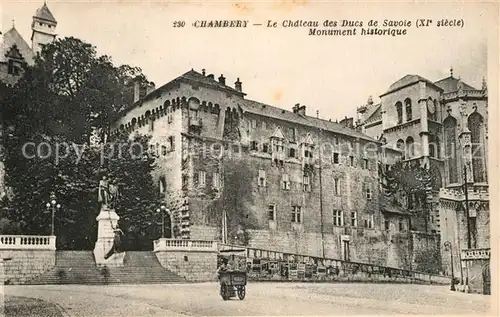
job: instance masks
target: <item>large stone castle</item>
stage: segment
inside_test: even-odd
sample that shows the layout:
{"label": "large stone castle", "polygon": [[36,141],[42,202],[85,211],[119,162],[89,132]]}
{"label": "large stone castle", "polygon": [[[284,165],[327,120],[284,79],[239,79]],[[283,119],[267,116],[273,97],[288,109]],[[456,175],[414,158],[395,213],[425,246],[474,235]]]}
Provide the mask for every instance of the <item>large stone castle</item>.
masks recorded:
{"label": "large stone castle", "polygon": [[[440,234],[442,263],[445,272],[450,273],[452,269],[451,258],[453,252],[455,275],[474,289],[489,279],[490,229],[487,156],[488,152],[488,93],[485,79],[480,90],[474,88],[453,75],[453,69],[450,69],[450,76],[434,82],[417,75],[407,75],[390,86],[387,92],[381,95],[381,103],[376,105],[369,101],[366,105],[358,108],[362,130],[366,134],[380,139],[383,143],[401,150],[405,162],[415,162],[429,167],[433,172],[437,185],[433,190],[433,200],[428,221],[432,231]],[[408,196],[406,208],[410,209],[419,208],[413,204],[415,200]]]}
{"label": "large stone castle", "polygon": [[[152,135],[151,149],[158,157],[158,167],[154,176],[171,212],[172,235],[179,238],[215,240],[246,245],[266,250],[420,270],[426,269],[414,254],[425,251],[420,245],[426,245],[430,256],[438,257],[439,235],[412,231],[409,225],[410,211],[383,203],[380,193],[379,164],[392,164],[401,158],[402,153],[347,125],[307,115],[306,106],[297,104],[290,111],[246,99],[239,78],[231,88],[223,75],[216,79],[214,75],[192,70],[159,88],[137,87],[136,103],[126,110],[114,126],[114,130]],[[225,206],[224,201],[230,195],[240,195],[245,202],[235,206]],[[225,183],[228,174],[236,174],[247,189]],[[221,155],[211,155],[215,151]]]}
{"label": "large stone castle", "polygon": [[[308,114],[306,105],[296,104],[287,110],[247,99],[239,79],[230,87],[224,77],[191,70],[156,89],[153,83],[143,87],[136,83],[134,101],[114,123],[113,132],[140,133],[152,136],[149,150],[158,157],[153,177],[170,211],[171,223],[170,238],[216,240],[265,250],[358,262],[423,271],[444,272],[450,276],[453,264],[455,277],[477,289],[489,283],[489,211],[487,155],[487,91],[485,82],[481,89],[475,89],[452,75],[435,82],[417,75],[406,75],[391,85],[375,105],[370,97],[367,104],[358,108],[359,120],[347,119],[337,123]],[[31,46],[20,36],[14,26],[2,36],[0,51],[0,82],[13,86],[23,74],[24,65],[30,66],[43,45],[54,40],[57,22],[45,3],[33,16]],[[414,197],[406,197],[404,207],[393,206],[385,200],[380,183],[379,166],[388,166],[399,160],[428,167],[436,177],[436,187],[431,189],[429,219],[414,219],[416,210],[422,207]]]}

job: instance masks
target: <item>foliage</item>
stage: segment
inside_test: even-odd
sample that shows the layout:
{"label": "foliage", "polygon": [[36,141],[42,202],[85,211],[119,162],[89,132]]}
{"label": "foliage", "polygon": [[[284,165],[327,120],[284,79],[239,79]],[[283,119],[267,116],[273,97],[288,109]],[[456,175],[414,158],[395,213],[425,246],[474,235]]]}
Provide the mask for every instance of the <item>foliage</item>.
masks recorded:
{"label": "foliage", "polygon": [[18,82],[14,99],[6,113],[10,113],[10,119],[14,120],[18,115],[22,115],[25,121],[30,123],[33,132],[52,135],[63,135],[66,139],[79,143],[84,143],[88,141],[93,130],[97,130],[102,141],[109,130],[110,123],[123,108],[133,102],[133,86],[132,81],[136,78],[144,84],[147,80],[140,69],[125,65],[118,67],[114,66],[109,56],[98,56],[95,47],[76,38],[70,37],[57,40],[45,46],[41,54],[36,59],[35,64],[32,68],[28,68],[24,77]]}
{"label": "foliage", "polygon": [[379,173],[381,176],[381,184],[386,196],[390,197],[395,205],[403,206],[412,210],[414,203],[422,207],[418,210],[423,214],[419,214],[425,219],[425,229],[427,232],[427,215],[430,207],[427,202],[427,198],[433,188],[436,188],[436,184],[439,176],[432,173],[429,169],[424,166],[420,166],[418,163],[414,164],[406,163],[399,161],[388,169],[384,171],[381,165],[379,167]]}
{"label": "foliage", "polygon": [[228,242],[234,244],[247,245],[250,239],[248,229],[256,229],[258,226],[257,221],[252,213],[250,208],[253,204],[252,183],[254,177],[250,166],[244,161],[237,158],[224,158],[222,162],[222,168],[223,186],[221,191],[208,196],[216,197],[212,205],[207,207],[209,222],[219,227],[222,222],[223,210],[227,216],[227,234]]}
{"label": "foliage", "polygon": [[253,174],[252,170],[248,164],[236,158],[232,159],[225,159],[223,163],[223,192],[222,196],[224,208],[227,214],[228,240],[239,244],[247,245],[250,238],[248,229],[256,229],[257,225],[255,217],[251,211],[250,206],[254,205],[252,190]]}
{"label": "foliage", "polygon": [[414,165],[406,164],[400,161],[399,161],[386,171],[382,171],[383,180],[382,185],[387,195],[395,195],[399,192],[403,192],[408,196],[412,194],[418,196],[423,195],[424,199],[427,192],[433,185],[433,177],[428,169],[419,165]]}
{"label": "foliage", "polygon": [[[95,47],[78,39],[70,37],[57,40],[46,46],[37,58],[33,67],[27,69],[24,76],[13,89],[0,85],[0,108],[3,126],[8,128],[4,133],[6,184],[11,193],[1,204],[5,217],[19,225],[19,230],[24,234],[50,234],[51,211],[44,206],[50,199],[50,193],[54,191],[61,206],[56,214],[55,224],[58,248],[71,249],[92,249],[97,235],[96,217],[99,211],[97,192],[99,181],[103,174],[112,174],[120,186],[122,200],[118,203],[117,212],[121,217],[121,225],[126,234],[125,241],[131,249],[151,248],[151,239],[158,237],[159,215],[154,214],[156,193],[150,174],[152,167],[152,158],[142,156],[138,158],[128,152],[134,141],[146,150],[148,138],[138,136],[132,141],[124,135],[118,136],[114,143],[104,148],[107,152],[106,160],[102,160],[101,148],[89,146],[91,133],[97,131],[102,144],[109,133],[110,123],[115,119],[118,113],[133,102],[133,80],[139,80],[143,86],[148,82],[140,69],[124,65],[116,67],[108,56],[98,56]],[[109,149],[118,146],[122,147],[122,156],[109,154]],[[23,154],[23,146],[28,145],[29,154],[30,158]]]}
{"label": "foliage", "polygon": [[[141,249],[152,248],[152,240],[160,237],[161,233],[161,219],[162,215],[155,212],[161,204],[158,193],[158,190],[153,182],[151,172],[154,168],[155,161],[154,157],[148,154],[148,144],[150,137],[137,134],[130,140],[127,135],[122,134],[117,137],[106,147],[107,159],[104,167],[110,177],[116,180],[120,190],[120,198],[116,207],[116,211],[121,217],[120,224],[126,232],[124,240],[126,246]],[[167,227],[168,215],[164,215]]]}
{"label": "foliage", "polygon": [[[132,236],[142,237],[134,241],[128,241],[128,248],[137,249],[150,248],[151,240],[158,237],[158,229],[153,224],[158,216],[154,214],[155,197],[156,189],[149,174],[153,166],[151,157],[135,157],[129,150],[133,144],[139,144],[146,148],[148,138],[138,136],[133,140],[128,140],[124,136],[114,142],[113,147],[121,146],[123,155],[113,155],[100,149],[68,142],[64,137],[35,135],[23,138],[15,137],[8,138],[6,144],[8,151],[5,158],[6,172],[6,185],[11,188],[14,195],[7,201],[8,219],[19,223],[21,230],[24,234],[50,234],[51,211],[44,206],[50,199],[50,192],[54,192],[61,207],[56,213],[55,222],[56,234],[58,238],[58,247],[64,249],[92,249],[95,241],[97,226],[96,220],[99,210],[97,199],[98,182],[103,174],[110,174],[116,179],[121,191],[121,198],[116,211],[122,218],[126,234],[130,231]],[[103,152],[109,156],[107,165],[100,169]],[[23,155],[22,148],[29,140],[33,144]],[[47,149],[38,153],[31,152],[41,144],[46,144],[41,149]]]}

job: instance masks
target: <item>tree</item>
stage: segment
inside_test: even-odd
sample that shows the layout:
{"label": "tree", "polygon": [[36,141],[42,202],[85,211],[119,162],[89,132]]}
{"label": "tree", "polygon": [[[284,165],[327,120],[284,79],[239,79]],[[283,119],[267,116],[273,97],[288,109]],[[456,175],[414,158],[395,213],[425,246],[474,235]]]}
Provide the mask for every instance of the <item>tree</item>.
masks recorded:
{"label": "tree", "polygon": [[427,198],[431,191],[436,185],[436,176],[432,175],[429,169],[418,164],[411,164],[400,161],[384,171],[379,165],[379,172],[381,175],[382,187],[386,195],[390,197],[395,205],[403,206],[412,211],[414,204],[418,204],[422,207],[418,216],[423,217],[425,222],[425,231],[428,232],[428,219],[429,207]]}
{"label": "tree", "polygon": [[[96,217],[100,211],[97,196],[98,184],[101,177],[106,174],[115,180],[120,189],[121,197],[116,208],[126,233],[129,234],[128,245],[129,249],[144,249],[151,246],[151,240],[159,237],[158,215],[153,213],[159,203],[156,194],[157,190],[154,185],[150,174],[153,167],[154,158],[140,153],[134,153],[134,149],[142,150],[147,148],[148,137],[138,136],[130,140],[125,136],[119,136],[114,142],[107,145],[106,149],[72,143],[61,137],[49,137],[41,135],[36,135],[19,143],[20,138],[9,138],[7,146],[9,150],[6,154],[6,185],[11,188],[14,194],[8,201],[8,218],[19,224],[23,234],[49,234],[51,211],[46,209],[45,204],[50,200],[50,193],[54,192],[61,207],[57,212],[55,225],[59,249],[92,249],[97,235]],[[118,148],[123,149],[121,153],[109,151]],[[101,165],[103,156],[107,158],[106,165]],[[26,144],[30,144],[23,154],[22,147]]]}
{"label": "tree", "polygon": [[[104,173],[113,174],[121,188],[122,198],[117,207],[124,229],[130,228],[130,235],[139,237],[129,243],[130,248],[144,248],[151,245],[151,239],[157,237],[157,226],[151,225],[158,220],[151,206],[156,205],[156,190],[151,178],[152,157],[133,159],[127,152],[135,142],[146,150],[148,138],[139,136],[131,140],[124,135],[118,136],[108,148],[121,145],[125,154],[120,157],[109,155],[105,166],[101,166],[101,149],[90,147],[90,136],[96,130],[102,143],[106,140],[111,123],[126,106],[133,104],[134,81],[138,81],[143,86],[148,82],[140,69],[126,65],[116,67],[109,56],[98,56],[95,47],[78,39],[70,37],[57,40],[45,46],[40,56],[36,58],[34,66],[26,69],[25,75],[13,89],[0,89],[1,113],[4,127],[8,127],[4,134],[6,184],[12,194],[2,203],[4,215],[16,223],[23,234],[50,234],[50,213],[45,206],[53,190],[57,196],[57,200],[62,206],[56,216],[56,232],[59,248],[84,249],[92,248],[97,233],[96,218],[99,209],[97,198],[97,188],[99,180]],[[28,156],[22,151],[28,143],[31,150]]]}
{"label": "tree", "polygon": [[159,197],[157,188],[153,181],[151,173],[155,166],[155,158],[148,153],[148,146],[150,137],[137,134],[130,140],[126,134],[121,134],[113,139],[111,143],[107,144],[106,151],[108,159],[105,163],[104,169],[111,177],[115,179],[120,189],[121,194],[116,209],[121,218],[121,225],[129,234],[125,236],[125,243],[130,247],[138,249],[149,249],[152,245],[152,240],[160,237],[161,233],[161,217],[167,215],[157,214],[156,211],[162,202]]}
{"label": "tree", "polygon": [[54,41],[44,47],[41,54],[36,58],[34,66],[27,69],[24,77],[18,82],[14,98],[6,112],[12,114],[9,119],[14,120],[19,115],[23,116],[25,121],[30,123],[32,132],[50,135],[63,135],[70,141],[82,144],[88,142],[91,134],[94,130],[98,132],[102,141],[109,132],[110,124],[124,107],[133,103],[133,81],[137,79],[143,86],[148,82],[139,68],[124,65],[119,67],[114,66],[109,56],[98,56],[95,47],[76,38],[69,37]]}

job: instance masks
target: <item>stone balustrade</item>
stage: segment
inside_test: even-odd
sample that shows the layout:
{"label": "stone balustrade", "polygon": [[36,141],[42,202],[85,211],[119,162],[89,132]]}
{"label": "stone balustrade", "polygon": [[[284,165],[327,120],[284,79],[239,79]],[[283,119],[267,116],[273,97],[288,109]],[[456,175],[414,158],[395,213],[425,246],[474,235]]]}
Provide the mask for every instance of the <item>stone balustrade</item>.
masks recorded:
{"label": "stone balustrade", "polygon": [[159,239],[154,241],[154,252],[165,251],[181,251],[212,252],[217,252],[218,250],[217,241],[199,240],[176,239],[162,238]]}
{"label": "stone balustrade", "polygon": [[0,250],[56,250],[56,236],[40,236],[18,235],[0,235]]}
{"label": "stone balustrade", "polygon": [[481,249],[472,249],[462,250],[461,252],[461,256],[462,260],[484,259],[490,259],[490,256],[491,252],[490,248],[483,248]]}
{"label": "stone balustrade", "polygon": [[[478,200],[485,201],[489,200],[488,186],[487,184],[475,183],[477,184],[472,184],[468,186],[468,200]],[[460,201],[465,199],[465,197],[462,185],[452,186],[440,189],[439,197],[442,199]]]}

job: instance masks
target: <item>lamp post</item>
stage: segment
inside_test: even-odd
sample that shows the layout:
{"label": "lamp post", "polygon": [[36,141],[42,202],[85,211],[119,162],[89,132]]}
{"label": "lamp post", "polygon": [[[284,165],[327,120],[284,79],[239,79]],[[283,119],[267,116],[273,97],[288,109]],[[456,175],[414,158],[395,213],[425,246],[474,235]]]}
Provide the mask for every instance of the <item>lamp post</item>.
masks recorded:
{"label": "lamp post", "polygon": [[165,205],[161,205],[156,211],[158,212],[156,213],[161,213],[162,221],[162,238],[165,238],[165,212],[169,213],[169,209],[167,209]]}
{"label": "lamp post", "polygon": [[49,201],[46,205],[47,209],[53,208],[51,210],[51,234],[53,237],[55,232],[54,228],[55,214],[57,208],[58,211],[61,207],[61,205],[57,203],[55,193],[52,192],[50,196],[50,203]]}
{"label": "lamp post", "polygon": [[449,241],[445,241],[444,244],[445,250],[450,252],[451,270],[451,285],[450,289],[451,291],[455,291],[455,287],[454,278],[455,280],[454,273],[453,255],[453,251],[451,243]]}

